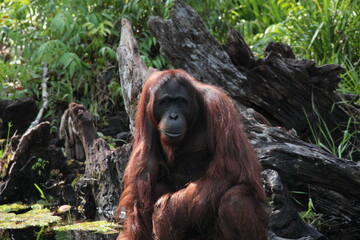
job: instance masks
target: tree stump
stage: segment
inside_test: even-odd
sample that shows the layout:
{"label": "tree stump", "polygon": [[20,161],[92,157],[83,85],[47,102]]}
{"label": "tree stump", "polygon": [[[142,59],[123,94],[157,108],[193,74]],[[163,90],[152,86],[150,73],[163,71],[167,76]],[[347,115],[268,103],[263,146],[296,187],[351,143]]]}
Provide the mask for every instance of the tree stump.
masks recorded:
{"label": "tree stump", "polygon": [[[14,137],[11,144],[11,150],[13,153],[9,162],[0,162],[1,169],[3,170],[0,183],[0,204],[19,201],[22,200],[26,200],[30,201],[35,199],[39,195],[34,185],[36,179],[33,166],[38,160],[40,158],[50,161],[49,156],[49,151],[48,146],[50,138],[50,126],[49,122],[44,122],[27,131],[20,139]],[[43,178],[49,173],[48,169],[42,169]]]}
{"label": "tree stump", "polygon": [[103,219],[114,220],[115,216],[115,212],[122,188],[120,184],[124,169],[131,150],[131,145],[124,145],[116,151],[111,151],[105,140],[99,137],[93,124],[90,113],[81,105],[74,103],[69,105],[68,113],[65,113],[63,118],[68,118],[69,124],[65,126],[72,126],[65,130],[63,129],[60,130],[70,133],[68,136],[76,136],[80,139],[85,155],[85,173],[76,183],[75,190],[78,196],[79,204],[84,211],[84,217],[92,219]]}

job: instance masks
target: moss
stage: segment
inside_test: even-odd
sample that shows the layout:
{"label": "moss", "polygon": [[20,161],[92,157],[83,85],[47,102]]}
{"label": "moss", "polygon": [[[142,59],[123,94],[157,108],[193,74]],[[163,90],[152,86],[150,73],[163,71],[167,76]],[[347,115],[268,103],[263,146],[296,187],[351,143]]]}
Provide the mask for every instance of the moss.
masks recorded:
{"label": "moss", "polygon": [[[64,224],[61,217],[54,215],[50,210],[46,208],[41,204],[35,204],[31,206],[25,205],[21,203],[14,203],[12,204],[0,205],[0,229],[21,229],[31,227],[47,227],[51,225],[60,225]],[[73,224],[69,225],[52,227],[50,229],[57,231],[87,231],[104,234],[118,234],[119,231],[115,229],[120,227],[115,223],[104,221],[95,221],[93,222],[86,222]],[[27,211],[24,213],[17,214],[13,212],[20,212]]]}
{"label": "moss", "polygon": [[71,185],[74,189],[76,185],[76,184],[81,178],[83,175],[84,174],[77,174],[76,178],[72,181]]}
{"label": "moss", "polygon": [[59,231],[92,231],[97,233],[110,234],[118,234],[118,231],[114,229],[119,227],[120,226],[115,223],[104,221],[95,221],[93,222],[88,222],[78,223],[70,225],[55,227],[54,230]]}
{"label": "moss", "polygon": [[[29,208],[29,206],[25,205],[20,202],[16,202],[16,203],[1,205],[0,206],[0,213],[5,213],[14,212]],[[1,218],[1,214],[0,216]]]}
{"label": "moss", "polygon": [[0,213],[0,229],[19,229],[28,227],[33,226],[48,226],[52,223],[61,221],[61,218],[52,214],[49,209],[43,208],[43,206],[38,204],[32,206],[32,210],[19,214],[11,213],[11,211],[17,211],[17,210],[29,208],[29,207],[25,205],[19,204],[18,209],[13,203],[9,205],[4,205],[0,206],[0,210],[1,209],[5,210]]}

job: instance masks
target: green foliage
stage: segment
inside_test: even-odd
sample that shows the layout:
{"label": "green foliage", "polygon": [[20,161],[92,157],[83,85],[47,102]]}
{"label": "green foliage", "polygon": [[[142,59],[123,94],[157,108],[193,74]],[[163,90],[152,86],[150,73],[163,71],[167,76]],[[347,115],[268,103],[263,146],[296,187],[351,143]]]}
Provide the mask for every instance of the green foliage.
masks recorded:
{"label": "green foliage", "polygon": [[45,200],[47,200],[47,199],[44,193],[40,187],[35,183],[34,184],[34,185],[38,191],[40,195],[41,198]]}
{"label": "green foliage", "polygon": [[[345,67],[347,71],[342,75],[342,80],[339,87],[338,91],[344,93],[351,94],[355,95],[355,96],[360,94],[360,65],[359,67],[360,61],[358,61],[354,64],[352,64],[352,63],[347,56],[345,56],[342,63]],[[358,99],[356,104],[360,104],[360,99]]]}
{"label": "green foliage", "polygon": [[[34,69],[28,68],[26,66],[18,64],[14,64],[4,61],[0,56],[0,99],[9,99],[13,100],[19,98],[33,96],[37,96],[38,92],[38,86],[40,85],[40,81],[38,81],[39,76],[34,72]],[[30,83],[30,77],[34,81]]]}
{"label": "green foliage", "polygon": [[320,226],[323,221],[323,214],[317,213],[312,199],[310,195],[310,189],[308,193],[301,191],[291,191],[291,198],[302,208],[304,208],[304,204],[301,203],[295,196],[295,194],[304,195],[308,195],[307,200],[307,202],[306,211],[303,211],[299,212],[300,217],[307,223],[311,225],[312,226],[316,227]]}
{"label": "green foliage", "polygon": [[194,7],[197,12],[201,15],[212,34],[222,41],[225,41],[226,35],[229,29],[233,28],[241,32],[248,43],[252,45],[260,39],[272,36],[268,29],[275,28],[275,26],[285,20],[287,15],[288,9],[292,7],[295,1],[270,0],[265,2],[258,0],[238,0],[218,1],[208,0],[204,1],[188,0],[187,3]]}
{"label": "green foliage", "polygon": [[293,46],[296,54],[300,57],[309,58],[313,58],[320,64],[339,62],[344,62],[344,57],[350,59],[353,63],[359,60],[360,56],[360,45],[358,40],[360,33],[359,8],[359,2],[356,0],[339,0],[335,1],[325,0],[310,1],[302,0],[298,2],[296,9],[290,10],[288,16],[284,22],[285,30],[284,34],[290,36],[288,43]]}
{"label": "green foliage", "polygon": [[[312,122],[304,110],[314,141],[314,143],[335,156],[339,158],[353,159],[353,155],[357,153],[359,150],[355,143],[357,143],[356,137],[360,130],[350,131],[351,126],[358,125],[358,122],[356,122],[355,117],[350,117],[347,122],[345,127],[340,125],[335,129],[331,129],[327,126],[326,122],[316,108],[317,107],[313,107],[313,111],[318,121]],[[344,129],[342,132],[343,135],[338,139],[334,139],[333,132],[338,129]]]}
{"label": "green foliage", "polygon": [[307,211],[299,213],[300,217],[307,223],[312,226],[320,226],[323,221],[322,216],[323,218],[323,215],[319,213],[317,213],[313,203],[312,198],[309,198],[308,201],[308,207]]}
{"label": "green foliage", "polygon": [[24,0],[22,1],[6,1],[0,4],[0,21],[2,25],[0,32],[0,52],[5,54],[0,59],[0,95],[2,99],[13,99],[26,96],[35,98],[40,101],[40,86],[42,74],[42,63],[47,62],[49,70],[49,91],[51,102],[49,111],[54,114],[56,106],[53,102],[60,101],[70,102],[77,101],[82,103],[98,118],[113,110],[117,101],[121,101],[119,88],[115,88],[113,82],[119,82],[116,72],[111,78],[104,81],[103,74],[110,66],[117,66],[116,49],[119,41],[120,23],[123,17],[129,18],[132,22],[136,36],[139,37],[139,43],[145,63],[149,66],[161,69],[169,67],[163,57],[159,54],[157,41],[151,36],[147,27],[147,21],[150,15],[158,15],[165,18],[169,17],[172,0],[163,1],[159,0],[148,1],[108,0],[74,0],[54,0],[50,1],[40,0],[31,2]]}
{"label": "green foliage", "polygon": [[32,165],[31,169],[39,176],[41,176],[46,167],[49,163],[47,160],[40,158],[38,158],[36,162]]}
{"label": "green foliage", "polygon": [[[162,69],[171,67],[160,54],[158,41],[150,34],[147,23],[150,16],[159,16],[167,20],[174,4],[174,0],[63,0],[39,1],[20,0],[0,2],[0,95],[1,99],[13,99],[21,97],[33,97],[40,102],[41,92],[40,88],[43,61],[48,64],[49,72],[48,89],[51,101],[49,107],[47,117],[56,116],[56,103],[65,101],[67,103],[74,101],[80,102],[91,111],[97,122],[102,122],[101,117],[115,110],[121,99],[121,92],[117,72],[116,49],[118,45],[122,18],[126,17],[132,22],[134,34],[137,39],[142,58],[147,66]],[[281,41],[289,44],[299,58],[314,58],[318,64],[338,63],[343,65],[347,70],[339,87],[338,92],[360,95],[359,65],[360,61],[360,8],[359,0],[271,0],[267,1],[253,0],[206,0],[202,1],[192,0],[184,0],[200,14],[211,33],[223,43],[226,39],[227,32],[231,27],[240,31],[253,51],[258,57],[262,57],[265,46],[271,41]],[[115,72],[108,78],[104,77],[110,72]],[[323,128],[325,135],[332,132]],[[348,138],[348,134],[344,131],[344,139]]]}

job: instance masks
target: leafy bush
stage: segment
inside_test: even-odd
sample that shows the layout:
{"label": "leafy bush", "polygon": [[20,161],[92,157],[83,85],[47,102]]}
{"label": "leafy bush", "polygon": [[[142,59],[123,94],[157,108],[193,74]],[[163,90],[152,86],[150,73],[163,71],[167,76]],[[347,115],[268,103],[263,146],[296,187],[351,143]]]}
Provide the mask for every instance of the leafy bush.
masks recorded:
{"label": "leafy bush", "polygon": [[[119,41],[121,17],[128,17],[133,23],[135,32],[139,37],[139,41],[144,60],[148,65],[161,69],[168,66],[163,57],[159,55],[157,42],[149,33],[146,26],[147,18],[151,15],[160,14],[163,18],[168,16],[172,1],[166,1],[164,6],[163,1],[143,1],[89,0],[85,1],[81,0],[48,1],[42,0],[31,2],[27,0],[7,1],[1,3],[0,20],[3,24],[0,33],[1,44],[0,49],[4,53],[2,60],[0,57],[0,82],[1,98],[13,99],[26,96],[33,97],[40,101],[40,85],[42,73],[41,67],[43,62],[48,63],[50,81],[49,92],[53,103],[49,105],[55,107],[54,101],[63,101],[68,103],[75,101],[83,103],[97,117],[101,116],[114,110],[116,101],[121,100],[120,88],[114,88],[113,80],[118,82],[117,71],[116,48]],[[50,109],[48,116],[54,114],[55,109]]]}

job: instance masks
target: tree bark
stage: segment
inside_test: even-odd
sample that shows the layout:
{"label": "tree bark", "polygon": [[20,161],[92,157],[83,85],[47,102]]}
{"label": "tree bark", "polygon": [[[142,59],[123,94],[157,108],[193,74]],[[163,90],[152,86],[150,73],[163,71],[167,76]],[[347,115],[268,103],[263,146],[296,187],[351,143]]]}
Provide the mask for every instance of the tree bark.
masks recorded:
{"label": "tree bark", "polygon": [[[138,45],[134,36],[130,22],[126,19],[122,19],[122,26],[120,43],[117,52],[119,67],[120,80],[126,112],[127,112],[130,120],[130,130],[133,131],[134,125],[134,120],[136,111],[137,101],[139,98],[140,93],[139,89],[141,89],[148,75],[149,75],[157,69],[148,69],[145,65],[141,60]],[[129,81],[130,78],[133,81]]]}

